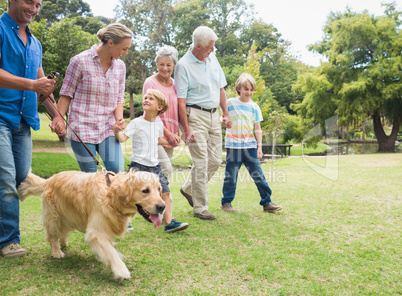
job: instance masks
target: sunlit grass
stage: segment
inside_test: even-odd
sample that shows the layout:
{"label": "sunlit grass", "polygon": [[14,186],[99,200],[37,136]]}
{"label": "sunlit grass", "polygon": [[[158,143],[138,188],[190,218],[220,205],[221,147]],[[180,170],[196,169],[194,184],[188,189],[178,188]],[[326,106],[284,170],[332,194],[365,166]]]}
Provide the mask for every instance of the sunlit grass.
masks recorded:
{"label": "sunlit grass", "polygon": [[[277,159],[273,168],[269,162],[262,167],[273,191],[272,201],[285,207],[279,214],[264,213],[259,205],[259,193],[245,170],[241,170],[235,199],[232,203],[238,213],[227,213],[219,209],[224,171],[220,168],[209,184],[209,208],[218,218],[213,221],[205,221],[194,218],[192,210],[178,191],[190,173],[176,173],[172,175],[170,184],[174,202],[173,216],[179,221],[190,222],[190,227],[186,231],[167,235],[161,227],[157,229],[137,215],[133,219],[134,230],[117,240],[116,249],[125,255],[125,261],[133,279],[122,282],[114,280],[111,272],[96,260],[80,233],[73,231],[65,258],[58,260],[50,258],[50,248],[46,240],[41,220],[40,199],[33,196],[21,205],[21,222],[22,244],[30,253],[29,257],[9,259],[0,258],[0,288],[3,295],[234,295],[399,295],[402,290],[401,273],[402,258],[400,254],[402,247],[400,224],[402,197],[400,190],[400,177],[402,173],[402,154],[377,154],[373,155],[340,156],[337,163],[324,157],[314,163],[323,169],[318,171],[310,162],[310,158]],[[330,180],[325,175],[325,170],[337,171],[337,180]]]}

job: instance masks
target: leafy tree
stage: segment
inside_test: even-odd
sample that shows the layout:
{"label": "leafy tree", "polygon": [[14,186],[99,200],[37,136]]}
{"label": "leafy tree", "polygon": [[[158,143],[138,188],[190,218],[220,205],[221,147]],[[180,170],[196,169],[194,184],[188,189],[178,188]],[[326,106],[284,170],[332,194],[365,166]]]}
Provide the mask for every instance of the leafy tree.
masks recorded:
{"label": "leafy tree", "polygon": [[[324,29],[325,34],[322,41],[314,45],[312,49],[326,56],[330,62],[322,64],[314,73],[299,77],[297,89],[304,91],[306,96],[303,102],[297,107],[301,115],[318,122],[335,114],[339,114],[344,121],[352,122],[368,114],[373,119],[374,130],[379,146],[379,151],[388,152],[393,152],[396,138],[402,121],[402,86],[401,82],[402,56],[402,34],[399,29],[401,24],[399,17],[401,13],[396,11],[394,4],[387,4],[386,15],[377,17],[369,15],[367,11],[360,13],[354,13],[348,9],[343,13],[331,13]],[[390,135],[386,135],[381,120],[383,116],[392,122],[392,130]]]}
{"label": "leafy tree", "polygon": [[49,26],[60,20],[66,17],[68,18],[80,16],[92,16],[92,13],[90,9],[90,5],[86,2],[82,0],[43,0],[42,3],[41,8],[38,14],[35,19],[38,21],[42,19],[46,19]]}
{"label": "leafy tree", "polygon": [[199,0],[191,0],[189,1],[181,1],[173,7],[174,12],[172,16],[172,27],[174,35],[173,38],[173,43],[176,48],[179,52],[180,56],[184,55],[189,48],[192,42],[192,34],[195,28],[202,25],[208,25],[210,17],[210,12],[208,8]]}
{"label": "leafy tree", "polygon": [[262,129],[266,132],[268,137],[272,142],[272,162],[273,164],[275,153],[275,146],[277,142],[277,140],[284,131],[288,118],[289,115],[278,110],[273,110],[267,117],[261,125]]}
{"label": "leafy tree", "polygon": [[[217,49],[217,55],[224,59],[231,56],[247,53],[247,49],[242,51],[242,44],[240,39],[237,34],[241,34],[244,28],[248,26],[253,19],[253,6],[248,4],[243,0],[204,0],[205,6],[211,11],[210,20],[210,25],[214,31],[219,37],[215,45]],[[225,65],[225,59],[221,62]]]}
{"label": "leafy tree", "polygon": [[[134,36],[134,41],[132,47],[131,53],[127,56],[123,58],[131,68],[139,73],[143,81],[148,77],[155,64],[154,59],[156,51],[158,48],[166,44],[171,44],[171,18],[173,13],[172,0],[149,0],[145,1],[135,0],[120,0],[118,5],[115,10],[117,15],[125,25],[132,29]],[[142,82],[138,89],[142,90]]]}
{"label": "leafy tree", "polygon": [[136,37],[140,37],[154,47],[159,47],[165,44],[171,44],[171,34],[172,30],[170,21],[173,13],[173,0],[148,0],[144,1],[138,0],[120,0],[116,10],[117,16],[123,20],[125,24],[132,29]]}
{"label": "leafy tree", "polygon": [[250,50],[247,58],[247,62],[244,66],[244,72],[250,74],[255,79],[256,83],[256,89],[253,96],[256,98],[260,99],[262,94],[263,93],[265,88],[265,84],[264,80],[260,77],[260,65],[259,61],[261,57],[261,53],[257,53],[256,49],[258,48],[254,42]]}
{"label": "leafy tree", "polygon": [[253,19],[253,6],[249,5],[243,0],[193,0],[189,1],[181,1],[174,7],[173,24],[173,44],[182,56],[188,49],[192,41],[192,34],[195,28],[201,25],[209,26],[216,33],[219,38],[215,44],[216,50],[216,54],[220,62],[222,67],[232,67],[236,65],[243,65],[249,49],[251,45],[245,44],[240,37],[243,33],[243,29],[246,28]]}
{"label": "leafy tree", "polygon": [[82,30],[91,34],[96,34],[99,30],[105,26],[106,25],[97,18],[98,17],[89,16],[85,17],[81,16],[77,16],[72,18],[73,19],[75,24],[81,26]]}

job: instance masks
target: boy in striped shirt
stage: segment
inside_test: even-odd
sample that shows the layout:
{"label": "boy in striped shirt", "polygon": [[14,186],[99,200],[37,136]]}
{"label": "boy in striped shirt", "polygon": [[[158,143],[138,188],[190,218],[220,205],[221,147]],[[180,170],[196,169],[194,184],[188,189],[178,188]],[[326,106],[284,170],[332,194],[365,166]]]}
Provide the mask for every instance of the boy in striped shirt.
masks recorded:
{"label": "boy in striped shirt", "polygon": [[[263,173],[259,159],[263,157],[262,146],[262,134],[260,122],[262,121],[262,114],[259,106],[251,99],[256,88],[256,83],[254,78],[248,74],[242,74],[236,82],[235,87],[239,97],[231,98],[227,101],[229,116],[232,122],[232,127],[226,129],[226,135],[225,146],[227,154],[225,176],[223,187],[223,197],[221,200],[221,209],[225,211],[232,212],[236,211],[231,204],[235,196],[238,173],[242,163],[247,168],[257,187],[261,197],[260,204],[265,212],[275,212],[281,210],[283,207],[274,204],[270,199],[272,192]],[[255,131],[256,139],[253,133]]]}

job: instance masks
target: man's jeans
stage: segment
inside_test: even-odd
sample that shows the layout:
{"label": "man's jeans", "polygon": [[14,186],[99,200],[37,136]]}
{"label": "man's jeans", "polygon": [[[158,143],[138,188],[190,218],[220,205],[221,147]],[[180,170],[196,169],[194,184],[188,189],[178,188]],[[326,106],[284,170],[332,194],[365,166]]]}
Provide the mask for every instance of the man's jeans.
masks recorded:
{"label": "man's jeans", "polygon": [[5,123],[0,121],[0,249],[12,243],[20,243],[19,218],[19,197],[17,191],[18,186],[25,178],[31,166],[32,152],[31,130],[29,125],[22,119],[18,131],[11,130]]}
{"label": "man's jeans", "polygon": [[234,200],[239,170],[242,164],[244,164],[255,183],[259,192],[261,198],[260,205],[265,206],[271,201],[270,197],[272,193],[267,182],[261,167],[260,161],[257,157],[257,149],[253,148],[245,149],[234,149],[226,148],[227,152],[225,176],[223,187],[223,197],[221,200],[222,205],[226,203],[230,203]]}
{"label": "man's jeans", "polygon": [[[105,166],[107,170],[112,172],[117,173],[124,170],[124,161],[121,146],[120,144],[114,136],[112,136],[107,138],[102,142],[98,144],[93,144],[85,143],[91,152],[96,156],[97,151],[98,152],[103,161]],[[81,171],[91,173],[97,171],[97,166],[93,159],[85,148],[81,142],[75,141],[70,139],[71,146],[81,170]]]}

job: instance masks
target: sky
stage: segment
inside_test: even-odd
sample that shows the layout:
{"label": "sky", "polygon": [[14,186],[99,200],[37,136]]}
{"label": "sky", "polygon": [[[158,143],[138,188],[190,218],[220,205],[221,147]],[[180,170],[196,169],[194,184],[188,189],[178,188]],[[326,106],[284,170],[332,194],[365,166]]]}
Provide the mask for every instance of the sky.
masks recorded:
{"label": "sky", "polygon": [[[277,28],[284,38],[292,43],[291,50],[293,54],[306,64],[312,66],[318,66],[323,59],[320,55],[311,53],[307,49],[308,46],[322,40],[323,34],[322,30],[328,16],[331,11],[335,12],[337,11],[344,12],[347,6],[357,13],[367,9],[370,14],[381,15],[385,12],[380,3],[392,1],[378,0],[245,0],[248,4],[253,4],[258,17]],[[84,0],[89,3],[95,16],[100,15],[108,17],[114,17],[114,9],[119,0]],[[402,10],[402,0],[394,0],[397,4],[398,8]]]}

